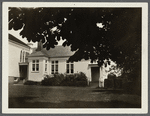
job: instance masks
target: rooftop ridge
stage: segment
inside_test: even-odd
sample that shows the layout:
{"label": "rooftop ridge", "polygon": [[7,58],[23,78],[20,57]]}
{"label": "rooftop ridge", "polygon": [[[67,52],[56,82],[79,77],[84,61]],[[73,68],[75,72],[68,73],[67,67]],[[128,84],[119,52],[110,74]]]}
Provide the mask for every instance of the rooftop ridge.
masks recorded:
{"label": "rooftop ridge", "polygon": [[46,50],[46,48],[41,48],[43,49],[39,51],[35,51],[30,55],[28,56],[33,57],[31,56],[35,57],[41,55],[41,53],[45,55],[43,56],[51,57],[49,58],[53,58],[56,57],[54,58],[61,57],[68,57],[73,55],[75,53],[73,52],[72,52],[70,47],[68,46],[64,46],[66,47],[59,45],[61,46],[55,46],[55,48],[50,48],[50,50]]}

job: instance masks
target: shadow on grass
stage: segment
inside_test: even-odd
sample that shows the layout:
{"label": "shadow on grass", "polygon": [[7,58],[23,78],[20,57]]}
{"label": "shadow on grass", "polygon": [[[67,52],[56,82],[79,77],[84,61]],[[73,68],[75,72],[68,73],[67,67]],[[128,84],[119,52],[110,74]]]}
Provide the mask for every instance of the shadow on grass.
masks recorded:
{"label": "shadow on grass", "polygon": [[9,108],[141,108],[141,105],[139,104],[131,104],[120,101],[116,101],[104,102],[98,102],[100,101],[96,102],[88,101],[89,102],[85,101],[64,101],[60,103],[43,102],[36,102],[30,103],[32,102],[27,102],[27,100],[31,100],[35,98],[33,97],[18,97],[16,98],[9,98]]}
{"label": "shadow on grass", "polygon": [[121,94],[119,95],[124,94],[126,93],[126,92],[122,90],[118,90],[112,89],[114,90],[104,89],[101,89],[97,90],[92,90],[92,92],[105,92],[105,94],[111,94],[109,93],[116,94]]}

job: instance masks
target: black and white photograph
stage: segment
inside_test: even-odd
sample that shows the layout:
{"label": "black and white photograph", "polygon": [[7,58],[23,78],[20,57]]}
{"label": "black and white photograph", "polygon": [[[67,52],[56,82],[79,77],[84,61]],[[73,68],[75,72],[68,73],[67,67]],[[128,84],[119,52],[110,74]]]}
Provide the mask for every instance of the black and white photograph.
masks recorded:
{"label": "black and white photograph", "polygon": [[127,113],[132,112],[147,113],[148,103],[148,74],[147,70],[148,66],[147,62],[148,52],[147,44],[148,42],[148,3],[120,3],[116,4],[110,3],[59,3],[29,3],[31,2],[21,3],[18,2],[14,3],[3,3],[3,47],[5,51],[3,51],[3,57],[5,64],[3,60],[3,111],[17,113],[22,112],[27,113],[37,108],[36,113],[41,113],[48,108],[47,112],[51,111],[59,113],[54,110],[60,110],[60,112],[71,113],[75,112],[79,113],[83,112],[92,113],[96,110],[96,113],[109,113],[118,112]]}

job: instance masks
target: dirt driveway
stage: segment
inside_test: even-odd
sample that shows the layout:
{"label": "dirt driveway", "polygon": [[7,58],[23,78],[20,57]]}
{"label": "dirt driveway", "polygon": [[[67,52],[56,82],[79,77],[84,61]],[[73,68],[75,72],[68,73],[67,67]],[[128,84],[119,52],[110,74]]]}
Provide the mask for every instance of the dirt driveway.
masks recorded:
{"label": "dirt driveway", "polygon": [[97,88],[85,87],[60,87],[62,86],[54,87],[43,86],[27,85],[10,85],[9,88],[9,108],[140,108],[141,106],[141,97],[136,95],[123,94],[121,91],[110,91],[102,90]]}

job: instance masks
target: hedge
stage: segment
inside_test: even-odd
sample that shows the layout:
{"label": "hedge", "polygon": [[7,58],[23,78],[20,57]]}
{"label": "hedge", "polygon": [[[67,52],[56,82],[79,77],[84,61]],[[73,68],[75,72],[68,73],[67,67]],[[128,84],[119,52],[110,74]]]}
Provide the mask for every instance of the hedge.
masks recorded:
{"label": "hedge", "polygon": [[87,84],[87,78],[85,74],[81,72],[80,73],[70,74],[54,74],[52,78],[51,76],[45,76],[49,78],[44,78],[41,82],[42,85],[49,86],[86,86]]}

